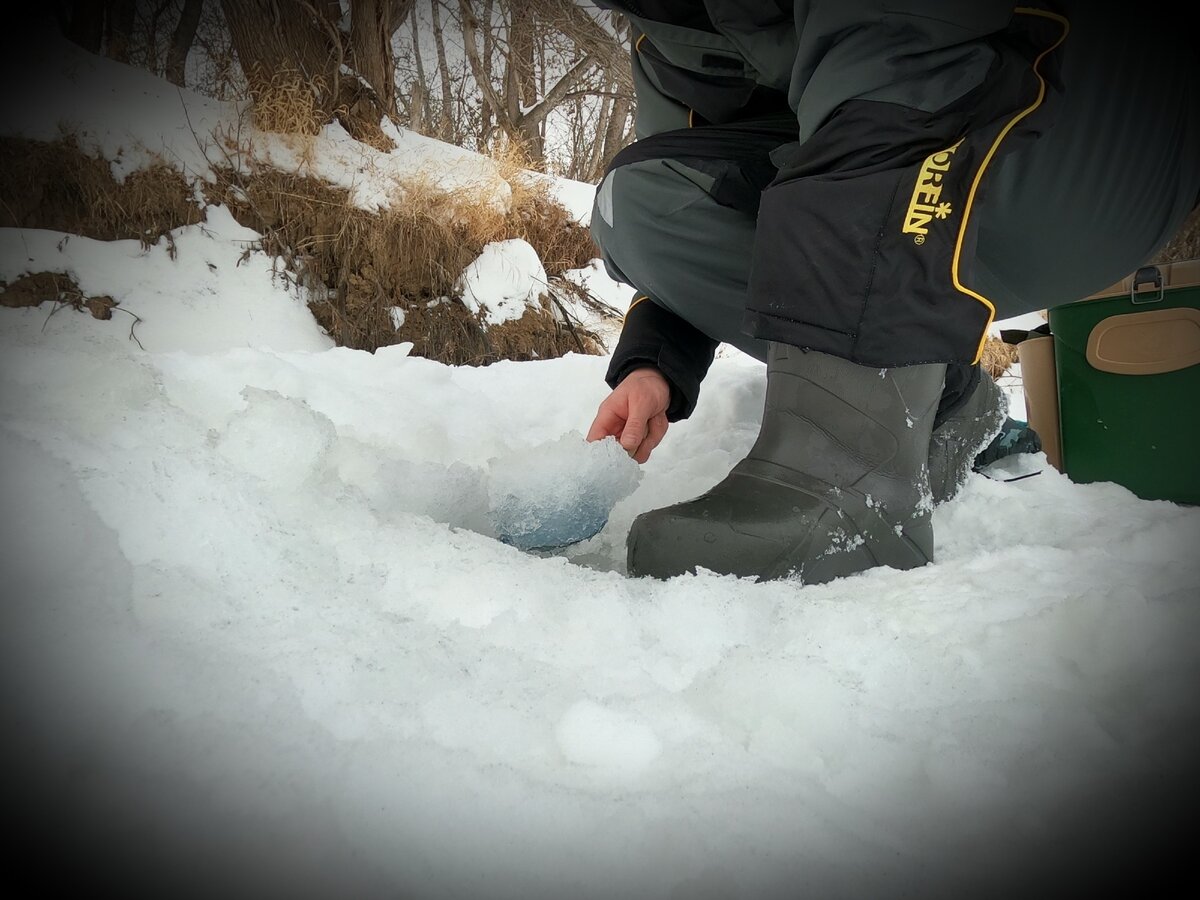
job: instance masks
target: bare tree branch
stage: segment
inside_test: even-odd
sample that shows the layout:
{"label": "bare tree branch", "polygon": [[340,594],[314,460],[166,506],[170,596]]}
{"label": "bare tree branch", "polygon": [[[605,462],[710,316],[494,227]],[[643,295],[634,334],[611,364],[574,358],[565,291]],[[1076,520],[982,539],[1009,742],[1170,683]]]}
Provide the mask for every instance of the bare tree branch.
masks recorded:
{"label": "bare tree branch", "polygon": [[442,110],[438,125],[438,135],[444,140],[453,140],[454,134],[452,109],[453,102],[443,28],[440,15],[440,0],[431,0],[430,4],[439,79],[441,91]]}
{"label": "bare tree branch", "polygon": [[526,123],[539,123],[545,119],[546,115],[561,103],[574,85],[591,69],[596,65],[593,57],[585,56],[580,60],[550,88],[540,102],[518,119],[519,124],[526,127]]}
{"label": "bare tree branch", "polygon": [[469,65],[486,102],[495,114],[503,115],[507,107],[505,100],[498,94],[489,77],[486,75],[476,42],[476,31],[477,21],[466,0],[459,0],[465,52]]}

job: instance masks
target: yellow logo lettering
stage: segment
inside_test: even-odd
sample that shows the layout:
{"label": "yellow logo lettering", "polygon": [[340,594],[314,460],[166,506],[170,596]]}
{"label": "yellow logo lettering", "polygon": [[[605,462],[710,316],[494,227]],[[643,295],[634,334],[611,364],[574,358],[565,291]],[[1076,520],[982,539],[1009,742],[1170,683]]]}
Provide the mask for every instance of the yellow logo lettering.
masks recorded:
{"label": "yellow logo lettering", "polygon": [[934,219],[944,220],[953,214],[951,202],[941,200],[944,178],[950,169],[953,155],[961,144],[961,140],[951,147],[933,154],[926,158],[919,169],[908,207],[902,232],[913,234],[915,243],[923,244],[930,224]]}

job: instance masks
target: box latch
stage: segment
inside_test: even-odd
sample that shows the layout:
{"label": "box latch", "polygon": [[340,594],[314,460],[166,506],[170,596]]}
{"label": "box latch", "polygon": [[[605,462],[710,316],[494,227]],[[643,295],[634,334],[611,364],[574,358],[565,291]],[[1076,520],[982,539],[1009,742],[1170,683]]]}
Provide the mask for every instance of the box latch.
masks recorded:
{"label": "box latch", "polygon": [[[1162,301],[1164,294],[1164,279],[1161,270],[1155,266],[1145,266],[1138,269],[1131,280],[1130,297],[1132,303],[1137,304],[1152,303]],[[1151,286],[1149,290],[1143,288],[1147,285]]]}

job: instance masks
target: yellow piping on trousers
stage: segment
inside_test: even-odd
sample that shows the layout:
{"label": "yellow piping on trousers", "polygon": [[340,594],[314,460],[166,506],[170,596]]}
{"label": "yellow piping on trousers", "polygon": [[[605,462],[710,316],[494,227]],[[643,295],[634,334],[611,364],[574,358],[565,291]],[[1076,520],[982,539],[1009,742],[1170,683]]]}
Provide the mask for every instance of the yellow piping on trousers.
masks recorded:
{"label": "yellow piping on trousers", "polygon": [[637,305],[650,298],[646,295],[641,295],[636,297],[627,310],[622,319],[622,330],[629,315]]}
{"label": "yellow piping on trousers", "polygon": [[1070,27],[1069,21],[1060,15],[1037,9],[1018,7],[1013,12],[1020,14],[1039,16],[1057,21],[1062,27],[1062,32],[1057,41],[1040,53],[1033,62],[1033,71],[1039,82],[1038,94],[1034,102],[1014,116],[1004,127],[993,142],[977,171],[969,191],[964,212],[953,255],[951,270],[953,285],[959,291],[972,297],[982,303],[988,310],[988,319],[983,330],[978,348],[972,364],[978,364],[981,359],[989,328],[994,320],[996,311],[992,302],[980,294],[964,286],[959,279],[959,266],[962,248],[974,199],[985,171],[995,155],[1001,142],[1018,123],[1038,108],[1045,99],[1046,83],[1038,67],[1044,58],[1060,46],[1067,37]]}

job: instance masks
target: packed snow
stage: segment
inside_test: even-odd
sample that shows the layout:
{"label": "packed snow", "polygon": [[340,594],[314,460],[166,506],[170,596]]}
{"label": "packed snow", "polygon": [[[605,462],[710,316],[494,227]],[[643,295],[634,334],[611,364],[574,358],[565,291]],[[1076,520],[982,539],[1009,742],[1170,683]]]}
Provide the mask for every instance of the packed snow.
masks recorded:
{"label": "packed snow", "polygon": [[487,323],[493,325],[519,319],[547,288],[548,278],[537,251],[526,241],[518,238],[486,244],[478,258],[468,265],[459,281],[458,288],[463,302],[471,312],[478,314]]}
{"label": "packed snow", "polygon": [[67,867],[96,884],[151,885],[167,896],[704,898],[708,897],[1070,896],[1131,867],[1145,882],[1184,870],[1194,812],[1200,643],[1200,509],[1141,500],[1116,484],[1073,484],[1038,454],[1004,461],[934,513],[937,562],[916,571],[878,570],[816,587],[701,574],[660,581],[624,575],[624,538],[635,515],[706,491],[750,448],[762,410],[763,366],[735,352],[717,358],[693,418],[675,425],[644,467],[580,438],[605,394],[603,356],[455,368],[411,356],[409,344],[368,353],[335,347],[225,208],[210,206],[204,222],[173,233],[175,251],[39,231],[0,229],[0,280],[40,270],[71,272],[86,292],[111,294],[121,305],[108,322],[66,308],[0,309],[0,433],[6,737],[10,816],[28,849],[17,869],[46,881]]}

